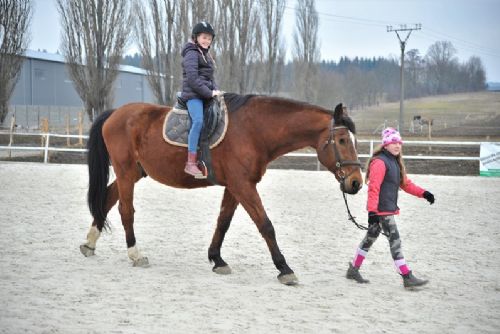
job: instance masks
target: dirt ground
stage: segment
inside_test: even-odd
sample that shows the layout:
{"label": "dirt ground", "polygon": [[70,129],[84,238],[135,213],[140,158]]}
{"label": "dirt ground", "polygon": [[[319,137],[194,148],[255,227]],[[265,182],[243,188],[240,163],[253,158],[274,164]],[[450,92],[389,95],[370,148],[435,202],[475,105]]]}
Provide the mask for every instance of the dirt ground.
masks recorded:
{"label": "dirt ground", "polygon": [[[418,291],[405,291],[400,277],[394,270],[387,241],[381,236],[373,246],[362,267],[362,274],[370,280],[370,284],[360,285],[344,278],[347,266],[364,234],[349,222],[338,185],[331,173],[287,170],[268,170],[258,188],[268,215],[273,223],[280,248],[300,282],[292,287],[280,284],[268,250],[255,225],[244,210],[238,207],[222,248],[222,255],[232,268],[232,274],[224,276],[213,273],[207,259],[207,251],[218,215],[223,187],[189,190],[169,188],[146,177],[135,188],[135,229],[138,246],[151,263],[149,268],[133,268],[128,258],[124,234],[116,206],[109,214],[112,230],[103,234],[98,242],[95,257],[84,258],[78,248],[85,238],[92,220],[86,205],[87,177],[86,166],[11,162],[0,162],[0,201],[2,246],[0,254],[0,333],[315,333],[500,333],[500,205],[500,178],[461,176],[411,175],[412,181],[435,193],[436,203],[431,206],[424,200],[402,193],[400,200],[401,214],[397,218],[405,256],[416,276],[431,280],[429,284]],[[351,210],[361,223],[366,223],[366,186],[358,195],[348,197]]]}

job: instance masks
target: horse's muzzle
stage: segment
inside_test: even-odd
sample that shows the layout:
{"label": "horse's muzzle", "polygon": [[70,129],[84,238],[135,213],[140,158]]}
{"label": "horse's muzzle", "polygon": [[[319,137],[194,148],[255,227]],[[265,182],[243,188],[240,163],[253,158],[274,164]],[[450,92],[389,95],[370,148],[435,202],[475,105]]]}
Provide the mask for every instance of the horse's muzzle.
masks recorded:
{"label": "horse's muzzle", "polygon": [[344,182],[340,183],[340,187],[343,192],[350,194],[356,194],[362,187],[362,183],[361,183],[357,180],[355,179],[350,182],[349,186],[347,186],[346,181],[348,180],[344,180]]}

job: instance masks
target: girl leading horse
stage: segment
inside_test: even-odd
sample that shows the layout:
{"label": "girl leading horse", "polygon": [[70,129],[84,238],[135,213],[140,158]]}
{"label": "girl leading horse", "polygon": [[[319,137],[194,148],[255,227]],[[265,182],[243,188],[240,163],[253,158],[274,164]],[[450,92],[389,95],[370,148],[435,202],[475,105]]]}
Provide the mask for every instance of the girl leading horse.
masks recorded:
{"label": "girl leading horse", "polygon": [[[317,106],[282,98],[262,96],[242,96],[234,94],[223,94],[229,113],[229,124],[224,140],[211,151],[213,168],[217,183],[225,188],[217,224],[208,252],[208,259],[215,264],[213,270],[217,273],[230,273],[230,268],[221,256],[221,246],[237,206],[241,204],[254,222],[269,248],[273,262],[279,271],[278,280],[284,284],[294,284],[298,281],[293,271],[288,265],[278,246],[273,226],[265,211],[256,187],[264,174],[269,163],[280,156],[305,147],[314,147],[318,159],[338,180],[343,191],[354,195],[362,186],[362,178],[353,135],[355,130],[353,121],[345,114],[341,104],[336,107],[334,112]],[[94,254],[97,240],[106,222],[106,217],[111,208],[119,201],[118,207],[125,233],[129,257],[135,266],[148,266],[148,259],[142,255],[137,246],[133,228],[134,218],[133,195],[135,183],[147,175],[159,182],[173,187],[190,189],[211,186],[207,180],[197,180],[184,172],[185,148],[171,145],[163,141],[162,128],[166,115],[171,111],[170,107],[144,103],[132,103],[102,114],[95,120],[90,132],[88,147],[89,188],[88,203],[94,220],[87,236],[87,242],[80,247],[83,254],[89,256]],[[117,178],[108,186],[110,160]]]}

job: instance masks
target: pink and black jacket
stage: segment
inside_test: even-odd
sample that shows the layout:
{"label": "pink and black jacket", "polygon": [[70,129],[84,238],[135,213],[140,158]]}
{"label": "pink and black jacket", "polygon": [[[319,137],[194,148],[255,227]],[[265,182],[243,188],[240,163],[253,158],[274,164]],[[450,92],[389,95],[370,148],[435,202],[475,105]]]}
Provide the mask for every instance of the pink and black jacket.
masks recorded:
{"label": "pink and black jacket", "polygon": [[395,156],[384,150],[379,155],[374,158],[370,164],[370,171],[368,187],[368,193],[367,212],[373,212],[378,215],[392,215],[399,214],[399,208],[397,204],[398,198],[398,192],[399,188],[410,194],[422,198],[425,190],[415,184],[407,178],[405,186],[400,186],[400,169]]}

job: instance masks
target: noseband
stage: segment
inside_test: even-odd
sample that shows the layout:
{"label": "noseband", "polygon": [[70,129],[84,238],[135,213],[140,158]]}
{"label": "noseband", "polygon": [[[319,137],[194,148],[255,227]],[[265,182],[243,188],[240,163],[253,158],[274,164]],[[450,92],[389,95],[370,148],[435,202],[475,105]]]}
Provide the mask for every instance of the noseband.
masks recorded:
{"label": "noseband", "polygon": [[335,167],[334,171],[343,182],[352,172],[346,176],[343,167],[350,166],[356,166],[361,167],[361,164],[359,160],[342,160],[334,138],[336,131],[340,129],[349,129],[345,126],[335,126],[333,118],[330,127],[330,134],[328,139],[323,148],[325,150],[328,145],[332,144],[332,149],[334,153],[336,161]]}

